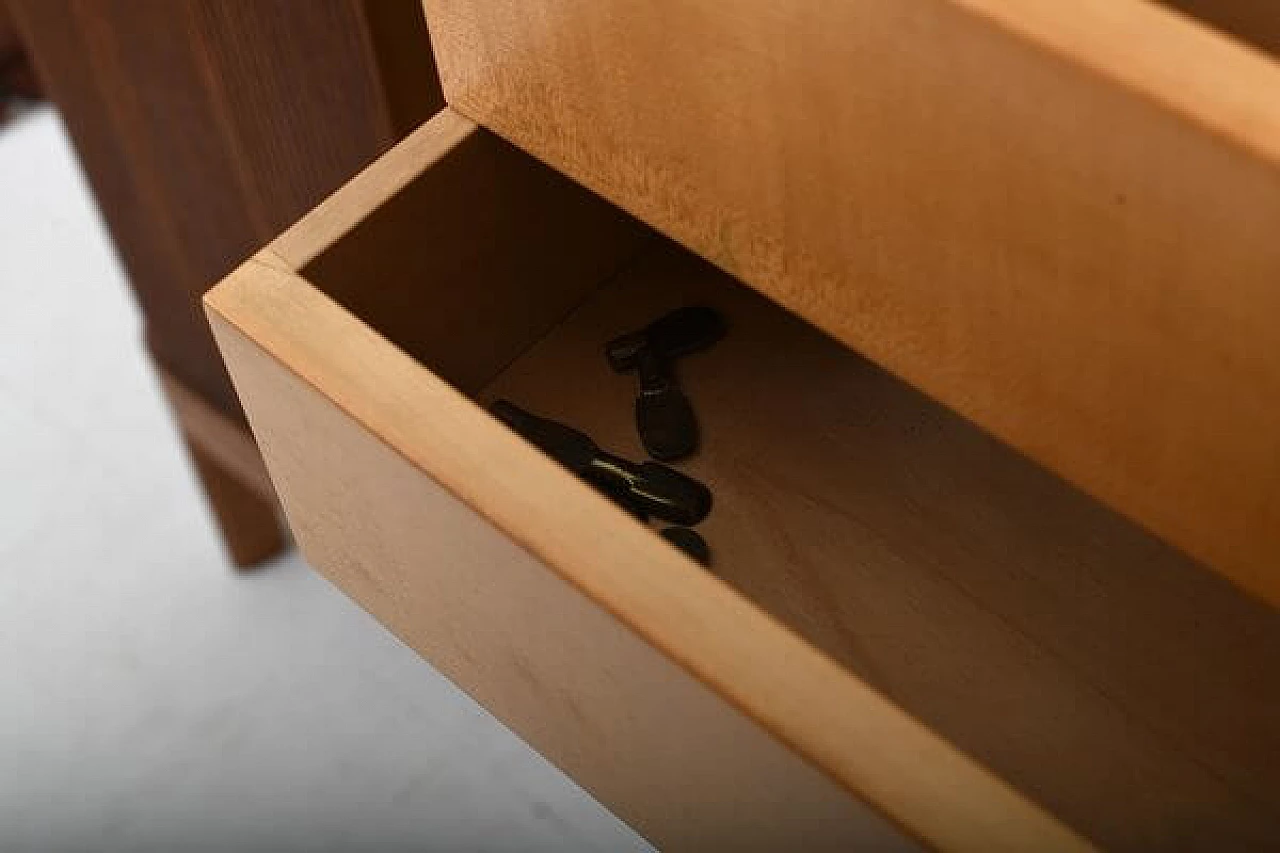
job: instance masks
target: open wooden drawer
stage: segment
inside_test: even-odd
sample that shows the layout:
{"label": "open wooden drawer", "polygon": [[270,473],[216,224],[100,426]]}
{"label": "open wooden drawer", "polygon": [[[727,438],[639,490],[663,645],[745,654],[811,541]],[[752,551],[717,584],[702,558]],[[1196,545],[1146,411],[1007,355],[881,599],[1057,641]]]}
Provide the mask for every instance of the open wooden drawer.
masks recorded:
{"label": "open wooden drawer", "polygon": [[[1112,849],[1256,849],[1280,839],[1280,625],[1271,610],[803,322],[463,117],[444,111],[220,284],[205,298],[211,321],[299,544],[310,562],[539,750],[663,849],[886,849],[918,843],[971,851],[1070,849],[1088,839]],[[714,304],[732,325],[719,346],[682,364],[682,378],[704,426],[704,450],[682,468],[712,486],[716,505],[701,529],[715,554],[711,571],[699,567],[490,417],[480,404],[500,395],[585,430],[604,446],[637,459],[632,380],[610,373],[600,348],[606,339],[683,303]]]}

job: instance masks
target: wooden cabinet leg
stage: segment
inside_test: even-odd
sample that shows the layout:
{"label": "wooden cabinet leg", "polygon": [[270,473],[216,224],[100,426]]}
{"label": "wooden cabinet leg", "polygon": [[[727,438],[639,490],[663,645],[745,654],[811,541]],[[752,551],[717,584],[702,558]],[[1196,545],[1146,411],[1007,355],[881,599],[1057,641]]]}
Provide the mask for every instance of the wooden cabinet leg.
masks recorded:
{"label": "wooden cabinet leg", "polygon": [[274,490],[257,447],[246,426],[218,410],[158,364],[159,378],[218,523],[233,563],[240,568],[249,568],[279,553],[286,543]]}
{"label": "wooden cabinet leg", "polygon": [[237,568],[250,568],[280,552],[286,544],[274,501],[266,498],[239,480],[193,442],[188,441],[188,448],[219,526],[230,557]]}

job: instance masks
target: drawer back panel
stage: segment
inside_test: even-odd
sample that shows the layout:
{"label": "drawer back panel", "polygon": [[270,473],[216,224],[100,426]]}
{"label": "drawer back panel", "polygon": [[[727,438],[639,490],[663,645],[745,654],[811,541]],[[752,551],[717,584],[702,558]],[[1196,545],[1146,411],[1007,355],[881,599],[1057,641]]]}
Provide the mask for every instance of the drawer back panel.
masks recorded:
{"label": "drawer back panel", "polygon": [[452,148],[427,170],[418,175],[302,269],[304,277],[460,389],[476,391],[629,258],[646,239],[648,230],[614,207],[488,134],[473,134]]}

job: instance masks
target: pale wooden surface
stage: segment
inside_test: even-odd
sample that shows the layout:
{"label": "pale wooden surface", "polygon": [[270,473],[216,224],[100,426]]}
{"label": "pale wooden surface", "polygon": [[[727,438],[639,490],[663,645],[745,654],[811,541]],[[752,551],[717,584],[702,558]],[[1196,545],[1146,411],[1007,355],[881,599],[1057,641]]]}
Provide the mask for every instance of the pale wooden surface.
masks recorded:
{"label": "pale wooden surface", "polygon": [[377,209],[438,161],[447,156],[476,131],[475,123],[447,108],[416,130],[328,197],[272,242],[273,252],[284,260],[290,269],[300,269],[354,228],[371,212]]}
{"label": "pale wooden surface", "polygon": [[[305,556],[316,567],[467,692],[659,846],[671,850],[905,850],[917,847],[546,567],[248,339],[216,320],[219,342],[232,366]],[[435,395],[436,410],[465,403]]]}
{"label": "pale wooden surface", "polygon": [[[271,245],[290,265],[311,257],[302,269],[306,278],[401,347],[463,389],[477,389],[541,335],[637,251],[652,234],[619,210],[448,110],[408,138]],[[416,167],[419,177],[401,186]]]}
{"label": "pale wooden surface", "polygon": [[[616,649],[612,637],[636,637],[654,674],[673,661],[684,675],[654,684],[642,671],[587,687],[575,670],[586,665],[549,650],[536,671],[570,684],[565,701],[606,701],[613,691],[671,688],[676,708],[695,701],[684,696],[702,682],[720,699],[712,703],[717,719],[737,720],[734,706],[753,722],[753,737],[696,749],[670,720],[624,710],[592,712],[625,732],[642,731],[634,767],[647,767],[644,754],[675,763],[673,775],[623,770],[600,751],[582,756],[584,768],[571,767],[572,748],[532,740],[660,843],[669,833],[677,842],[717,831],[718,816],[752,827],[755,815],[778,819],[799,803],[831,818],[812,843],[874,831],[861,810],[832,799],[833,788],[793,759],[771,758],[773,738],[817,766],[834,785],[856,794],[928,844],[959,850],[1081,849],[1079,837],[890,703],[872,689],[600,498],[297,276],[269,250],[248,263],[206,297],[207,306],[299,541],[323,569],[382,591],[369,608],[402,631],[433,631],[427,609],[444,588],[463,610],[501,594],[506,572],[530,574],[534,587],[551,590],[568,615],[578,592],[618,620],[600,640],[602,649]],[[427,503],[434,481],[538,559],[453,572],[449,537],[466,522],[451,523],[433,537],[430,509],[415,512],[403,489]],[[567,718],[543,719],[523,702],[495,710],[522,730],[551,731]],[[480,301],[492,282],[466,278],[465,269],[437,282],[371,280],[374,286],[471,287]],[[466,214],[466,207],[508,202],[500,193],[461,199],[462,206],[419,210],[425,234],[439,218]],[[524,242],[535,269],[562,250],[565,235],[550,229],[551,240]],[[466,665],[477,690],[501,690],[511,679]],[[696,825],[678,818],[691,801],[707,802],[707,823]],[[538,622],[513,624],[522,642],[538,643]],[[336,445],[319,458],[307,454],[331,427]],[[496,627],[483,609],[475,625],[477,643]],[[478,376],[478,365],[468,356],[454,366],[461,376]],[[752,770],[721,775],[715,766],[739,767],[738,749]],[[556,738],[576,738],[581,727],[570,723]],[[759,825],[757,838],[772,839],[767,818]],[[528,229],[546,229],[545,217],[526,220]],[[465,651],[471,627],[452,639]],[[685,780],[721,780],[712,784],[680,787]],[[362,213],[352,208],[337,218],[354,221]],[[497,538],[486,547],[513,554]],[[433,591],[431,566],[444,573]],[[440,269],[450,269],[448,250],[442,250]],[[290,391],[309,386],[323,396]],[[356,479],[370,465],[370,482]],[[594,666],[607,671],[607,653]],[[580,246],[590,251],[590,231]]]}
{"label": "pale wooden surface", "polygon": [[622,0],[546,0],[534,8],[514,0],[424,0],[447,99],[457,108],[674,237],[1273,604],[1280,603],[1280,350],[1273,346],[1280,282],[1280,68],[1264,57],[1167,10],[1138,0],[861,0],[843,3],[629,3]]}
{"label": "pale wooden surface", "polygon": [[1261,849],[1280,841],[1280,684],[1271,674],[1280,658],[1280,620],[1273,611],[1112,513],[703,262],[669,246],[625,270],[485,389],[483,398],[506,397],[583,429],[605,446],[632,458],[644,457],[632,417],[633,379],[612,374],[602,355],[601,342],[681,304],[712,304],[729,318],[731,333],[710,352],[680,360],[680,379],[704,428],[703,452],[681,467],[712,487],[716,507],[700,529],[714,551],[714,571],[768,612],[1069,823],[1110,850]]}

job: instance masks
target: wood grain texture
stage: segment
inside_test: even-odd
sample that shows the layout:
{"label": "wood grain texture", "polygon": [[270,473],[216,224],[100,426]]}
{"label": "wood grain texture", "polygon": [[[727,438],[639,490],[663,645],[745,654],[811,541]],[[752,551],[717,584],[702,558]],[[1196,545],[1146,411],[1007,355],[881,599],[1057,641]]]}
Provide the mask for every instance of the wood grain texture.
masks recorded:
{"label": "wood grain texture", "polygon": [[[477,127],[474,122],[446,108],[419,127],[402,141],[318,204],[271,242],[272,255],[281,258],[289,270],[302,269],[356,228],[368,217],[408,187],[436,164],[476,134]],[[424,231],[435,223],[424,222]]]}
{"label": "wood grain texture", "polygon": [[1280,840],[1280,684],[1268,675],[1280,658],[1280,620],[1275,613],[999,443],[710,266],[668,245],[628,267],[484,389],[482,399],[506,398],[583,429],[604,446],[629,458],[644,458],[633,421],[634,378],[613,375],[602,356],[600,343],[680,305],[711,304],[729,319],[730,335],[709,352],[680,361],[680,381],[697,410],[704,438],[701,454],[680,466],[713,489],[716,508],[699,529],[714,550],[714,572],[780,621],[1107,850],[1264,850]]}
{"label": "wood grain texture", "polygon": [[246,425],[224,414],[209,404],[206,400],[160,369],[159,374],[161,385],[188,444],[200,449],[209,462],[224,471],[263,501],[275,504],[275,492],[258,449]]}
{"label": "wood grain texture", "polygon": [[378,66],[384,102],[397,138],[404,136],[439,111],[444,105],[437,69],[426,30],[420,3],[412,3],[405,0],[363,0],[361,7],[369,49]]}
{"label": "wood grain texture", "polygon": [[[615,649],[611,637],[626,624],[651,646],[646,672],[668,657],[728,702],[717,718],[734,706],[845,788],[857,792],[924,840],[965,849],[1077,846],[1078,839],[824,657],[593,494],[292,271],[294,265],[272,249],[262,252],[205,298],[225,349],[299,540],[325,570],[384,590],[383,602],[354,591],[381,617],[418,636],[436,621],[424,612],[410,621],[389,612],[396,602],[413,599],[415,609],[468,595],[477,572],[494,579],[492,590],[469,603],[479,613],[522,596],[506,591],[501,565],[455,572],[452,566],[512,547],[463,536],[455,551],[453,531],[478,529],[446,501],[433,499],[450,534],[431,535],[431,523],[399,490],[445,490],[497,528],[488,538],[509,537],[536,557],[540,574],[575,589],[619,620],[601,639],[601,649]],[[377,317],[402,299],[397,290],[439,293],[440,318],[423,302],[422,323],[445,322],[439,335],[412,334],[407,345],[429,344],[451,381],[474,385],[544,334],[544,320],[510,328],[486,363],[468,337],[447,333],[453,318],[524,298],[513,289],[521,280],[564,315],[634,250],[634,228],[597,199],[447,111],[336,195],[274,246],[312,271],[324,270],[328,254],[348,255],[352,262],[330,263],[326,287],[350,294],[363,281],[365,309]],[[725,778],[715,766],[742,767],[735,758],[689,748],[683,733],[669,732],[680,748],[649,742],[668,722],[594,706],[590,718],[627,734],[607,742],[637,742],[640,752],[625,763],[582,752],[572,720],[501,700],[514,679],[488,675],[473,661],[455,676],[559,761],[653,836],[697,847],[696,839],[755,826],[753,814],[772,816],[756,835],[762,845],[799,830],[781,814],[828,814],[832,801],[800,762],[782,761],[785,780],[769,784],[753,773],[774,766],[767,740],[735,744],[753,770]],[[385,249],[390,243],[411,270],[414,250],[440,261],[429,278],[400,273],[370,277],[356,263],[360,247]],[[814,826],[804,842],[831,843],[868,831],[862,811],[844,804]],[[557,654],[537,661],[539,679],[570,680],[577,704],[599,702]],[[698,763],[689,797],[661,794],[660,785],[681,786],[660,772],[676,756]],[[476,245],[519,248],[516,268],[474,262]],[[413,591],[432,566],[455,591]],[[451,219],[500,225],[453,239]],[[342,449],[320,460],[311,454],[329,428]],[[257,384],[270,374],[272,385],[311,386],[321,397],[272,390]],[[485,648],[484,625],[523,624],[479,618],[477,644]],[[646,680],[608,684],[624,698]],[[316,464],[337,473],[328,486],[313,478]],[[584,672],[608,666],[606,655],[584,661]],[[685,707],[687,687],[673,688],[673,707]],[[380,441],[393,464],[368,458]],[[333,424],[330,428],[292,423],[293,415]],[[706,800],[702,819],[680,817],[693,808]],[[359,496],[334,500],[362,479]],[[432,658],[440,639],[417,646]],[[584,264],[581,256],[602,255],[611,262]],[[353,469],[333,463],[350,455]],[[537,647],[540,629],[526,638]]]}
{"label": "wood grain texture", "polygon": [[[271,250],[292,266],[302,263],[306,278],[384,335],[465,390],[478,389],[634,255],[652,234],[622,212],[447,109],[421,128],[274,242]],[[361,210],[358,225],[350,220]]]}
{"label": "wood grain texture", "polygon": [[[1082,841],[852,676],[631,520],[272,258],[250,262],[205,297],[211,319],[303,551],[374,612],[649,837],[673,849],[780,847],[783,838],[799,838],[800,846],[844,848],[867,833],[865,844],[889,843],[850,799],[838,807],[831,785],[773,747],[775,738],[928,844],[960,850],[1083,849]],[[470,510],[433,515],[451,504],[429,497],[443,488]],[[525,676],[496,655],[526,648]],[[526,694],[520,680],[549,685],[536,699],[503,699]],[[580,711],[548,712],[546,692]],[[745,734],[734,706],[761,728]],[[508,537],[537,560],[517,559]],[[698,681],[721,698],[704,704]],[[480,533],[481,516],[496,529]]]}
{"label": "wood grain texture", "polygon": [[253,568],[279,553],[288,544],[281,525],[275,492],[256,444],[246,424],[223,413],[163,369],[158,368],[160,383],[174,416],[232,564],[241,569]]}
{"label": "wood grain texture", "polygon": [[[198,304],[201,293],[442,104],[419,6],[411,0],[312,0],[303,4],[244,0],[9,0],[50,96],[59,108],[146,317],[147,345],[162,369],[218,412],[242,422],[243,416]],[[266,514],[259,525],[275,524],[274,512]],[[207,465],[227,455],[213,449]],[[220,473],[236,478],[234,466]]]}
{"label": "wood grain texture", "polygon": [[[355,0],[320,0],[305,4],[261,3],[251,0],[9,0],[51,96],[58,105],[147,318],[147,343],[165,369],[221,410],[239,418],[239,407],[198,306],[198,297],[235,266],[437,108],[440,96],[421,103],[421,113],[392,120],[384,91],[409,86],[430,94],[431,81],[386,78],[371,49],[363,4]],[[400,29],[426,36],[419,8],[402,0],[380,2],[380,17],[398,19]],[[426,57],[419,43],[411,53]]]}
{"label": "wood grain texture", "polygon": [[5,0],[0,0],[0,124],[9,118],[9,104],[5,101],[11,97],[22,98],[40,98],[40,88]]}
{"label": "wood grain texture", "polygon": [[[259,435],[297,537],[308,560],[482,704],[662,848],[672,850],[779,850],[793,843],[812,850],[917,849],[893,829],[783,747],[412,465],[297,375],[215,318],[218,336]],[[440,418],[443,400],[436,396],[431,416]]]}
{"label": "wood grain texture", "polygon": [[16,58],[23,52],[19,36],[6,2],[0,2],[0,62],[7,62]]}
{"label": "wood grain texture", "polygon": [[419,115],[392,116],[386,91],[409,86],[430,96],[433,81],[393,79],[382,75],[383,64],[422,62],[425,31],[419,8],[404,0],[380,1],[377,17],[397,19],[401,29],[417,32],[420,43],[378,42],[414,53],[410,60],[381,60],[373,52],[363,3],[352,0],[319,0],[302,4],[225,0],[11,0],[10,4],[52,98],[58,105],[148,320],[148,345],[166,370],[224,412],[240,418],[239,408],[198,306],[198,295],[439,107],[439,95],[420,103]]}
{"label": "wood grain texture", "polygon": [[675,238],[1274,605],[1280,600],[1280,351],[1272,345],[1274,316],[1280,315],[1280,100],[1280,69],[1264,57],[1156,5],[1126,0],[908,0],[786,4],[597,0],[425,0],[442,81],[451,105]]}
{"label": "wood grain texture", "polygon": [[281,552],[286,545],[286,539],[276,513],[275,499],[265,497],[225,467],[221,458],[212,454],[201,444],[189,437],[188,448],[193,465],[208,498],[210,508],[220,531],[226,551],[233,565],[242,569],[253,568]]}

